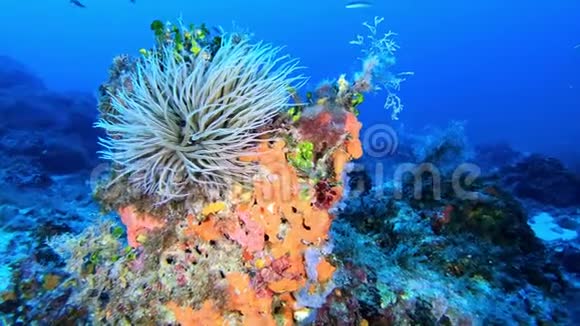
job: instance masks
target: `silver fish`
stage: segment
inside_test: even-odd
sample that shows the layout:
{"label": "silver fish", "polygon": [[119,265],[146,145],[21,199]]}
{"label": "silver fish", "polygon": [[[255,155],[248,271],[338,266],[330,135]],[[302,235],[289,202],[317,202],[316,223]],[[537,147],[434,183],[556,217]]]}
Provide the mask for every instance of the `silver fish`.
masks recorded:
{"label": "silver fish", "polygon": [[355,9],[368,8],[372,7],[372,3],[368,1],[349,1],[345,6],[346,9]]}

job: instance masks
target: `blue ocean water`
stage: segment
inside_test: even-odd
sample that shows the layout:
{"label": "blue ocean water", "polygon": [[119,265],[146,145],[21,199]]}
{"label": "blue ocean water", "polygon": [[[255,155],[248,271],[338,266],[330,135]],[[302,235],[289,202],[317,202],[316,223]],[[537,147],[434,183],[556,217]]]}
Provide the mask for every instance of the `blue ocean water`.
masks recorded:
{"label": "blue ocean water", "polygon": [[[521,205],[523,219],[506,221],[522,236],[521,243],[538,239],[549,253],[545,256],[514,259],[543,266],[519,278],[505,271],[485,271],[498,277],[509,274],[511,289],[494,284],[480,291],[494,294],[485,297],[459,291],[461,279],[437,286],[452,288],[474,306],[493,307],[491,299],[506,298],[505,306],[481,310],[493,317],[472,321],[473,325],[541,323],[575,325],[580,269],[580,178],[580,150],[576,142],[580,135],[580,0],[537,1],[462,1],[458,0],[368,1],[365,8],[345,9],[347,1],[331,0],[312,1],[222,0],[208,1],[80,0],[85,9],[64,0],[3,1],[0,5],[0,118],[1,191],[0,200],[0,253],[5,254],[0,272],[0,292],[11,293],[0,299],[0,324],[28,324],[30,315],[49,325],[55,316],[39,316],[44,304],[62,298],[45,292],[13,300],[13,271],[24,270],[38,280],[49,273],[63,277],[52,251],[44,246],[44,240],[58,234],[80,232],[95,220],[99,208],[89,195],[101,163],[96,156],[98,131],[91,127],[97,119],[97,90],[107,80],[112,59],[119,54],[139,55],[139,49],[149,47],[155,42],[150,28],[152,20],[202,22],[227,29],[235,26],[253,33],[256,39],[284,47],[283,51],[300,60],[309,79],[306,89],[314,89],[321,80],[336,80],[341,74],[354,75],[362,66],[360,47],[349,43],[359,35],[369,34],[364,24],[382,16],[381,32],[392,30],[399,47],[393,72],[412,72],[397,93],[405,107],[395,122],[383,107],[385,92],[368,95],[360,108],[364,149],[366,131],[379,124],[391,127],[403,157],[386,159],[387,170],[411,156],[414,163],[434,157],[433,148],[454,148],[450,153],[441,154],[441,165],[455,166],[466,161],[479,165],[511,197],[492,209],[496,212]],[[362,244],[344,235],[355,229],[361,234],[386,235],[386,228],[359,225],[358,217],[390,215],[384,202],[374,202],[380,213],[352,200],[344,214],[345,224],[336,225],[337,255],[344,256]],[[383,301],[356,303],[367,315],[363,319],[380,326],[381,304],[394,299],[396,291],[375,286]],[[425,234],[408,227],[408,243],[388,253],[413,256],[421,242],[409,234]],[[418,216],[438,214],[457,202],[449,200],[438,208],[408,203]],[[455,252],[441,259],[452,272],[440,272],[446,276],[457,272],[461,255]],[[361,265],[386,279],[397,272],[380,273],[380,267],[363,265],[361,255],[344,260]],[[360,160],[367,168],[383,158],[366,156]],[[494,235],[489,236],[496,245],[512,235]],[[410,293],[424,287],[402,282]],[[518,300],[511,320],[507,307]],[[412,223],[398,215],[391,223]],[[484,261],[481,249],[473,249],[473,255]],[[520,252],[533,252],[524,244],[517,244]],[[474,233],[492,229],[469,226]],[[419,321],[418,325],[436,325],[435,321]],[[377,175],[370,176],[377,192]]]}
{"label": "blue ocean water", "polygon": [[[233,22],[254,32],[258,38],[287,47],[288,52],[302,61],[314,81],[357,69],[358,49],[348,44],[354,35],[363,33],[361,23],[377,16],[385,17],[385,26],[399,34],[397,40],[401,47],[398,57],[400,70],[416,72],[416,77],[403,88],[402,93],[407,110],[403,122],[418,129],[432,123],[441,124],[449,120],[468,120],[468,133],[478,141],[506,141],[526,151],[540,150],[565,157],[576,157],[574,140],[578,138],[577,120],[580,106],[580,50],[574,47],[580,43],[579,2],[572,0],[561,0],[556,3],[541,1],[482,1],[468,2],[456,0],[432,1],[373,1],[372,8],[344,9],[345,1],[323,1],[316,3],[301,1],[270,2],[265,0],[201,2],[197,4],[179,0],[161,4],[156,1],[137,0],[135,4],[122,0],[85,1],[88,8],[82,9],[63,1],[30,0],[25,2],[6,1],[2,5],[0,25],[6,32],[0,50],[26,63],[52,87],[65,90],[93,91],[105,77],[110,58],[119,53],[134,53],[152,40],[147,26],[154,19],[172,20],[179,17],[229,27]],[[368,109],[373,117],[382,118],[376,109]],[[373,121],[370,115],[362,117],[366,121]],[[368,106],[380,106],[379,101]]]}

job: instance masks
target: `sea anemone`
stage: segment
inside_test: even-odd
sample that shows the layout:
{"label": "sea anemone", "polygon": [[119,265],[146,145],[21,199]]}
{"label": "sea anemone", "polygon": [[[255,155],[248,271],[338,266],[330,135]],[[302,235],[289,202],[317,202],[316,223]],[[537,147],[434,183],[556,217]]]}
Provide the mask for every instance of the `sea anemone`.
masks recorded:
{"label": "sea anemone", "polygon": [[174,47],[168,44],[148,53],[135,62],[135,66],[125,83],[113,92],[109,92],[111,111],[102,113],[96,126],[105,129],[107,136],[99,141],[105,147],[101,152],[103,158],[113,162],[115,177],[112,182],[124,180],[144,194],[156,196],[162,202],[194,196],[209,198],[220,197],[233,183],[243,183],[255,174],[257,167],[254,163],[243,161],[240,157],[251,154],[257,145],[274,137],[272,121],[287,107],[290,95],[288,88],[302,86],[303,78],[295,73],[299,67],[297,61],[286,56],[280,56],[280,48],[261,43],[252,44],[249,39],[233,34],[222,38],[222,44],[213,57],[188,53],[176,53]]}

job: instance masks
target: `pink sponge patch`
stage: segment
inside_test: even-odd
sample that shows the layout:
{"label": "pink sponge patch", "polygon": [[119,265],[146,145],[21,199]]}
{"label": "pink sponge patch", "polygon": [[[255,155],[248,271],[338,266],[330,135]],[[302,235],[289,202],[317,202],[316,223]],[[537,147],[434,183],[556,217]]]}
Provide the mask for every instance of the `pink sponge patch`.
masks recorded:
{"label": "pink sponge patch", "polygon": [[257,252],[263,250],[264,246],[264,231],[260,224],[255,221],[251,219],[249,212],[242,211],[237,213],[239,218],[243,223],[243,226],[237,225],[234,229],[229,232],[229,237],[233,240],[237,242],[246,249],[250,252]]}
{"label": "pink sponge patch", "polygon": [[121,218],[122,223],[126,226],[127,230],[128,240],[129,245],[134,248],[139,246],[137,239],[139,235],[143,235],[152,230],[163,226],[163,222],[159,219],[153,216],[143,213],[138,213],[133,205],[129,205],[119,209],[119,214]]}

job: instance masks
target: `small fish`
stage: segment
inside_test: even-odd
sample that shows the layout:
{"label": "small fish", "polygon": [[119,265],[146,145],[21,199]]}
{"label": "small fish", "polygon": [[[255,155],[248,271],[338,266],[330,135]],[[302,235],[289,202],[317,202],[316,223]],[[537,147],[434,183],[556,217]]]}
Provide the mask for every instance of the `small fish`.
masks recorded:
{"label": "small fish", "polygon": [[368,1],[349,1],[345,6],[346,9],[355,9],[368,8],[372,7],[372,3]]}
{"label": "small fish", "polygon": [[86,6],[78,0],[70,0],[70,4],[71,3],[76,6],[82,8],[86,8]]}

